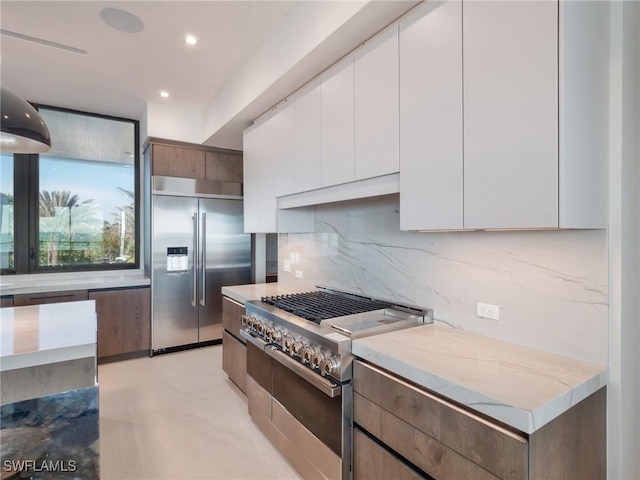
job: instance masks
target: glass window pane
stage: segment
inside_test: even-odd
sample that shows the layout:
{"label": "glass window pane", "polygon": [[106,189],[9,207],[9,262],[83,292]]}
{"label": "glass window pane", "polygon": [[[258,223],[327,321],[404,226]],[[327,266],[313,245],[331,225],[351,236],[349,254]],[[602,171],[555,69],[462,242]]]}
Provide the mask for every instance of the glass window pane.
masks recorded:
{"label": "glass window pane", "polygon": [[14,269],[14,189],[13,185],[14,181],[14,172],[13,155],[1,155],[0,158],[0,268],[5,269]]}
{"label": "glass window pane", "polygon": [[108,264],[135,264],[135,212],[134,123],[46,109],[40,109],[51,133],[53,150],[39,157],[39,267]]}

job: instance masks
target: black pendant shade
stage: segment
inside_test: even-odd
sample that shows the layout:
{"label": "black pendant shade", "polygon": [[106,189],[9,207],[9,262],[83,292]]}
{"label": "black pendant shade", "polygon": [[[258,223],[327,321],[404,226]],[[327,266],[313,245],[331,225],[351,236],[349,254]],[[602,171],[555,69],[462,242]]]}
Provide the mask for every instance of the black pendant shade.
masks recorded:
{"label": "black pendant shade", "polygon": [[49,131],[44,121],[36,109],[25,100],[3,87],[1,88],[0,111],[1,134],[0,145],[2,153],[42,153],[51,149],[51,140]]}

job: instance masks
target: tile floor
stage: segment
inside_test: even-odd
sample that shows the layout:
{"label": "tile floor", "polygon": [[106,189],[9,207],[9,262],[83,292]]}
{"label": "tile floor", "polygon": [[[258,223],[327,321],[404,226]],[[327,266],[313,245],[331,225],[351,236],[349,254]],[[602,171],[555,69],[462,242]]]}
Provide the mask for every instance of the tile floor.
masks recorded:
{"label": "tile floor", "polygon": [[261,479],[300,479],[299,475],[286,461],[252,422],[247,412],[246,398],[222,371],[222,346],[214,346],[174,353],[107,364],[99,366],[100,458],[101,479],[171,480],[186,479]]}

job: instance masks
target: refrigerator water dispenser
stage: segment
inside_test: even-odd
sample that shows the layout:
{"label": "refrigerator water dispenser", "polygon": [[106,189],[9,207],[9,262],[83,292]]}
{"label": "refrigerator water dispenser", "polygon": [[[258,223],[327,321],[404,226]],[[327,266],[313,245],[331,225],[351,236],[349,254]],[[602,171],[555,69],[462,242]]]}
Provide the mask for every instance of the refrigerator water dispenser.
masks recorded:
{"label": "refrigerator water dispenser", "polygon": [[167,247],[167,264],[166,271],[170,273],[179,273],[188,271],[188,247]]}

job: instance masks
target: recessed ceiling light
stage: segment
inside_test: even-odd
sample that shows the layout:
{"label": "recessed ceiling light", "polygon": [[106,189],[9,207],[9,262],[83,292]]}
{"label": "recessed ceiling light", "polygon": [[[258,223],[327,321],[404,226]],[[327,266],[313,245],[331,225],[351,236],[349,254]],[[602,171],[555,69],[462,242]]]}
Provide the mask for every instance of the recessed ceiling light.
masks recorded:
{"label": "recessed ceiling light", "polygon": [[190,34],[186,34],[185,38],[185,42],[189,45],[196,45],[198,41],[198,40],[195,36]]}
{"label": "recessed ceiling light", "polygon": [[127,33],[138,33],[142,31],[144,27],[143,22],[135,15],[127,11],[116,8],[105,8],[100,13],[101,19],[109,26],[119,31]]}
{"label": "recessed ceiling light", "polygon": [[161,91],[160,94],[160,96],[164,98],[168,98],[169,96],[169,92],[165,91]]}

